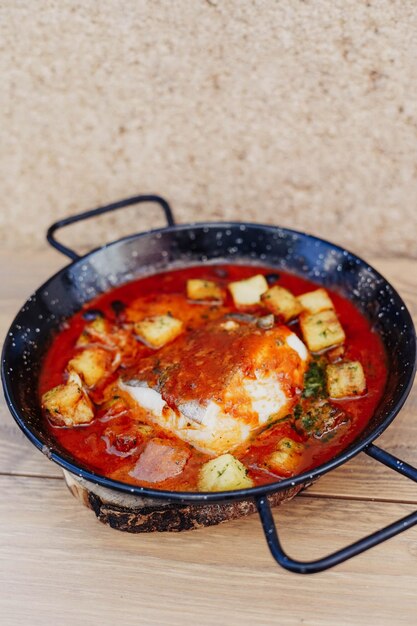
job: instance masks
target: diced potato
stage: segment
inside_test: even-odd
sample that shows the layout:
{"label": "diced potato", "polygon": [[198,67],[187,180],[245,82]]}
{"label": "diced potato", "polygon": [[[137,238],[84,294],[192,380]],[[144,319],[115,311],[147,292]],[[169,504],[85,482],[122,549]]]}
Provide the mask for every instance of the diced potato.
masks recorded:
{"label": "diced potato", "polygon": [[51,421],[58,425],[63,425],[70,427],[91,422],[94,417],[94,413],[91,401],[83,388],[81,379],[76,372],[71,372],[68,380],[66,384],[59,385],[45,393],[42,397],[42,405]]}
{"label": "diced potato", "polygon": [[297,316],[303,309],[301,305],[290,291],[277,285],[271,288],[261,296],[262,305],[274,314],[281,317],[285,322]]}
{"label": "diced potato", "polygon": [[[127,413],[128,407],[124,400],[119,395],[115,394],[100,404],[100,418],[104,421],[110,420],[116,416],[120,416]],[[109,387],[105,391],[107,394]]]}
{"label": "diced potato", "polygon": [[100,339],[105,336],[110,332],[111,328],[109,321],[102,317],[98,317],[90,322],[85,326],[83,331],[77,341],[77,346],[81,346],[86,345]]}
{"label": "diced potato", "polygon": [[139,322],[136,322],[134,326],[135,332],[140,339],[151,348],[156,349],[160,348],[169,342],[173,341],[183,330],[183,323],[179,320],[167,314],[168,315],[155,316],[147,318]]}
{"label": "diced potato", "polygon": [[110,328],[110,322],[103,317],[97,317],[97,318],[90,322],[85,326],[85,330],[91,330],[96,332],[105,333],[109,332]]}
{"label": "diced potato", "polygon": [[318,352],[342,343],[345,341],[345,334],[334,310],[326,310],[314,314],[304,313],[300,314],[300,325],[303,337],[310,351],[314,352]]}
{"label": "diced potato", "polygon": [[212,300],[217,301],[222,301],[223,297],[222,289],[213,281],[197,279],[188,279],[186,287],[187,293],[187,297],[192,300],[201,301],[208,301]]}
{"label": "diced potato", "polygon": [[334,309],[333,303],[325,289],[320,288],[314,291],[308,292],[297,297],[298,301],[302,307],[304,309],[310,313],[317,313],[324,310],[330,309]]}
{"label": "diced potato", "polygon": [[334,364],[329,364],[326,369],[328,394],[332,398],[340,398],[351,397],[361,395],[366,391],[366,380],[362,366],[359,361],[345,361],[345,362]]}
{"label": "diced potato", "polygon": [[268,284],[264,276],[259,274],[247,279],[230,283],[228,287],[231,293],[236,306],[249,306],[259,304],[261,296],[268,290]]}
{"label": "diced potato", "polygon": [[289,473],[293,474],[299,467],[302,453],[304,449],[304,446],[290,438],[285,437],[279,441],[276,451],[269,456],[266,462],[267,465],[272,471]]}
{"label": "diced potato", "polygon": [[253,486],[253,481],[247,474],[247,469],[241,462],[232,455],[227,453],[209,461],[201,467],[198,484],[199,491],[224,491],[247,488]]}
{"label": "diced potato", "polygon": [[76,347],[84,347],[93,344],[98,344],[113,352],[114,358],[123,359],[125,365],[135,359],[138,347],[137,342],[130,329],[120,327],[113,325],[110,321],[103,318],[97,318],[86,325],[77,342]]}
{"label": "diced potato", "polygon": [[89,387],[96,385],[99,381],[112,371],[112,356],[106,349],[98,348],[87,348],[78,354],[68,362],[68,370],[75,370]]}

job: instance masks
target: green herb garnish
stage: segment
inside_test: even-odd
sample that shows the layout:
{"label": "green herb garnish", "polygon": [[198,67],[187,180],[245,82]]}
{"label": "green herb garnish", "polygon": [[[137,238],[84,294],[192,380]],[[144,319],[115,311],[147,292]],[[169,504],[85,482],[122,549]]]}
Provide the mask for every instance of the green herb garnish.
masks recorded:
{"label": "green herb garnish", "polygon": [[308,369],[304,376],[304,389],[302,395],[303,398],[318,398],[325,397],[326,393],[326,387],[325,370],[324,366],[317,361],[311,361]]}

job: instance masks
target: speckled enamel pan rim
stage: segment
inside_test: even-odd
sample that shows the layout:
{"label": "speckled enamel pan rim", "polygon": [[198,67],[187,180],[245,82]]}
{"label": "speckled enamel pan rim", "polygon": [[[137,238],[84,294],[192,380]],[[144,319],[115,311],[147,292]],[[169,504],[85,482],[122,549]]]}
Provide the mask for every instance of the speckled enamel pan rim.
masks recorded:
{"label": "speckled enamel pan rim", "polygon": [[334,250],[348,255],[353,259],[370,270],[389,287],[393,295],[403,308],[402,314],[406,319],[410,332],[413,357],[405,368],[404,374],[406,381],[394,405],[383,422],[362,440],[324,464],[312,470],[293,477],[265,485],[241,490],[218,492],[177,492],[146,488],[110,479],[69,461],[42,442],[27,424],[23,412],[13,398],[9,379],[10,373],[6,370],[7,356],[11,340],[9,333],[13,328],[21,311],[17,314],[10,327],[3,345],[1,375],[6,400],[11,414],[27,438],[50,459],[71,473],[95,484],[122,492],[143,497],[157,498],[179,503],[198,504],[250,499],[256,496],[262,496],[304,484],[309,484],[331,470],[350,460],[381,435],[394,419],[403,406],[412,387],[416,369],[416,335],[411,315],[399,294],[385,278],[366,261],[342,247],[323,239],[300,231],[264,224],[240,222],[197,222],[161,228],[127,236],[96,248],[65,266],[38,288],[32,297],[44,290],[57,276],[70,267],[82,262],[97,252],[124,242],[157,234],[189,230],[193,228],[226,228],[230,227],[261,228],[272,232],[278,230],[284,233],[307,238],[330,247]]}

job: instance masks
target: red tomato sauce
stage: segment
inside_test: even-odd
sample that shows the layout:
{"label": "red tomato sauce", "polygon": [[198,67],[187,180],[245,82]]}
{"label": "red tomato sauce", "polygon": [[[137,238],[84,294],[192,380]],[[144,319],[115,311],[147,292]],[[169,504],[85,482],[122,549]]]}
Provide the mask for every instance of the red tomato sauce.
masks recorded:
{"label": "red tomato sauce", "polygon": [[[317,285],[302,278],[267,267],[236,265],[205,265],[170,271],[139,279],[101,295],[65,322],[53,340],[42,365],[39,389],[40,398],[46,391],[65,382],[67,362],[76,354],[76,342],[87,323],[83,315],[87,310],[99,309],[109,321],[117,321],[114,302],[119,301],[126,305],[131,320],[137,314],[139,319],[146,312],[153,316],[159,312],[158,298],[172,296],[172,306],[182,310],[182,317],[187,330],[200,328],[224,314],[237,311],[226,288],[229,282],[244,279],[261,273],[265,275],[278,274],[275,284],[286,288],[296,295],[317,289]],[[230,451],[245,464],[255,485],[270,483],[290,476],[288,472],[273,472],[265,467],[264,460],[276,447],[278,441],[285,436],[306,445],[296,474],[318,466],[331,459],[352,442],[364,428],[373,414],[382,396],[387,376],[386,356],[381,339],[372,329],[369,322],[351,302],[332,291],[328,290],[346,335],[345,359],[360,361],[364,370],[367,386],[366,394],[352,399],[331,400],[331,404],[349,414],[349,423],[328,437],[321,438],[307,437],[296,430],[291,420],[273,425],[238,449]],[[196,449],[152,423],[153,437],[173,442],[178,449],[186,451],[188,459],[181,473],[156,484],[136,480],[133,470],[144,448],[144,440],[135,428],[138,421],[147,422],[125,398],[125,404],[118,412],[118,399],[113,414],[97,406],[94,420],[89,424],[71,428],[55,426],[45,417],[47,429],[61,446],[68,451],[85,467],[102,475],[134,485],[138,484],[167,490],[196,491],[200,466],[212,457]],[[186,297],[186,281],[191,278],[212,280],[225,289],[225,299],[222,306],[188,303]],[[137,359],[155,354],[152,349],[139,343]],[[101,390],[99,386],[92,395],[94,401],[100,404]],[[289,327],[302,338],[297,322]]]}

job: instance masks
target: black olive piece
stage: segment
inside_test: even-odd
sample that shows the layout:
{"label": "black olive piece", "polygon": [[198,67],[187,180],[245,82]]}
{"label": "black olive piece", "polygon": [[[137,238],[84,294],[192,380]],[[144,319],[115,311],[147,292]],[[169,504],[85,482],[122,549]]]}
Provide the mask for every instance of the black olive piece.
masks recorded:
{"label": "black olive piece", "polygon": [[111,307],[116,316],[118,316],[125,310],[126,306],[126,304],[119,300],[115,300],[111,302]]}
{"label": "black olive piece", "polygon": [[88,321],[92,321],[98,318],[104,318],[104,315],[102,311],[98,309],[87,309],[83,314],[83,318]]}
{"label": "black olive piece", "polygon": [[280,276],[278,273],[268,273],[270,274],[266,274],[265,277],[267,281],[268,284],[270,285],[274,283],[279,280]]}
{"label": "black olive piece", "polygon": [[213,273],[220,278],[227,278],[228,276],[228,271],[225,269],[220,267],[216,268],[218,267],[214,268]]}

